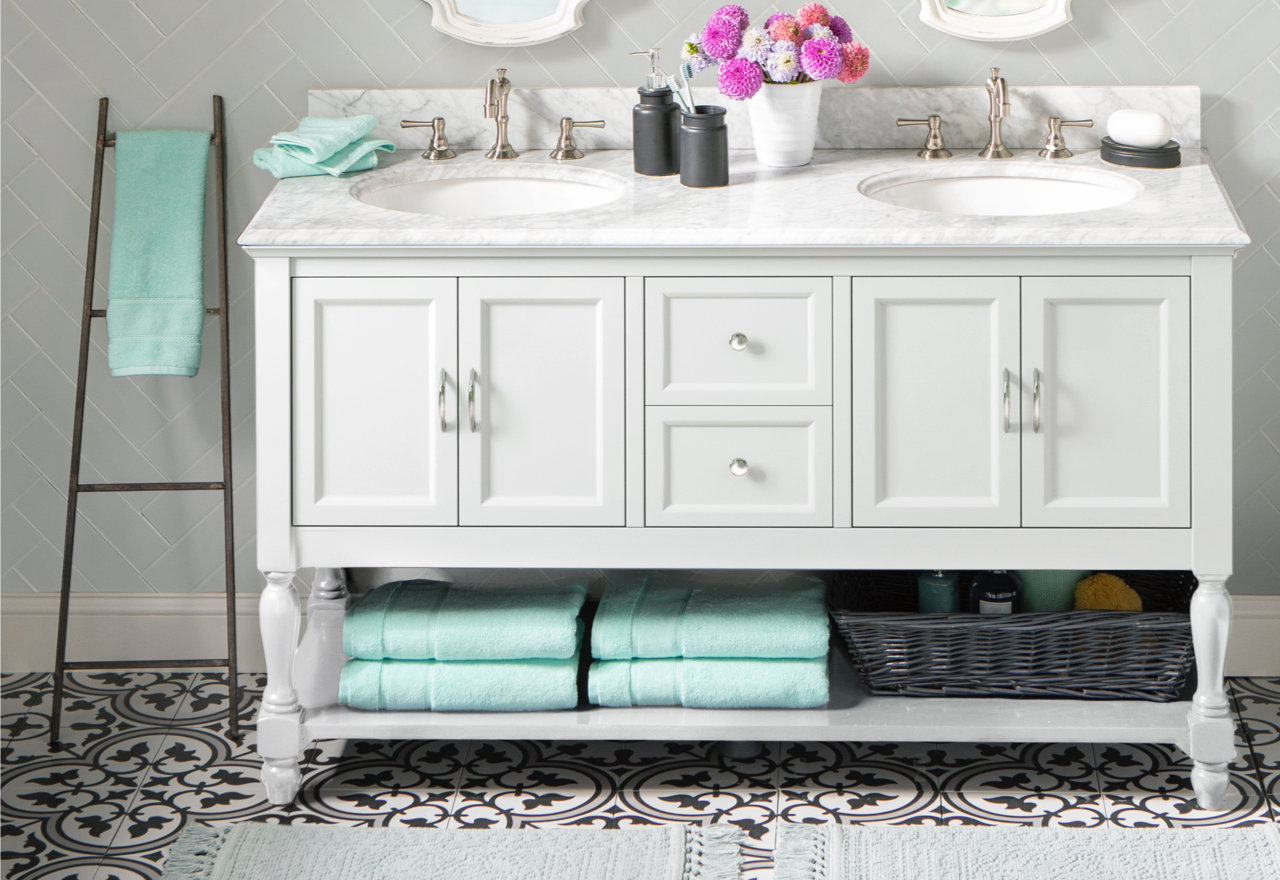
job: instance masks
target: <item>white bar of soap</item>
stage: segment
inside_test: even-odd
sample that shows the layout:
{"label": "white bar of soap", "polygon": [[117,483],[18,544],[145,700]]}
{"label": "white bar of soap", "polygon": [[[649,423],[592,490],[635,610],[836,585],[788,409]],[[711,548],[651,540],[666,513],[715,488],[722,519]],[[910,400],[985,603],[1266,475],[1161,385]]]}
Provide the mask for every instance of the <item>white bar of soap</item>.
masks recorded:
{"label": "white bar of soap", "polygon": [[1106,124],[1108,136],[1118,144],[1143,148],[1155,148],[1164,146],[1170,139],[1171,127],[1169,122],[1162,114],[1152,111],[1133,109],[1120,109],[1112,113]]}

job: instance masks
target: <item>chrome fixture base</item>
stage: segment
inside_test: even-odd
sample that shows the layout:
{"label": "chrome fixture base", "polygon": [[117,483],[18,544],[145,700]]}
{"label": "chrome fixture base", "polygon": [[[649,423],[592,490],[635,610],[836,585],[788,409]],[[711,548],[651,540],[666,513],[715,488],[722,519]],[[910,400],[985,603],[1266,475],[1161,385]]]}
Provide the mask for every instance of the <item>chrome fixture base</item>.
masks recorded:
{"label": "chrome fixture base", "polygon": [[420,155],[423,159],[434,161],[448,160],[456,157],[456,153],[449,146],[445,132],[445,121],[443,117],[436,117],[429,122],[414,120],[401,120],[400,126],[403,130],[409,128],[430,127],[433,131],[431,146]]}
{"label": "chrome fixture base", "polygon": [[1010,105],[1007,99],[1007,88],[1005,79],[999,76],[999,68],[992,67],[986,83],[989,99],[989,116],[990,128],[989,143],[977,154],[983,159],[1000,159],[1011,158],[1014,154],[1003,145],[1001,127],[1002,120],[1009,115]]}
{"label": "chrome fixture base", "polygon": [[554,160],[574,160],[583,158],[585,153],[577,147],[573,134],[573,129],[577,127],[594,128],[605,128],[605,120],[576,121],[569,117],[562,117],[560,121],[560,134],[556,147],[550,152],[550,158]]}
{"label": "chrome fixture base", "polygon": [[1063,120],[1059,117],[1051,116],[1049,120],[1049,133],[1045,145],[1038,153],[1040,158],[1055,159],[1062,159],[1069,158],[1074,154],[1066,147],[1061,129],[1064,126],[1093,127],[1093,119],[1079,120]]}
{"label": "chrome fixture base", "polygon": [[517,158],[520,154],[512,148],[508,141],[507,130],[509,119],[507,110],[508,98],[513,88],[504,68],[498,68],[496,77],[487,83],[485,94],[484,117],[496,121],[495,145],[485,154],[486,158],[496,160],[508,160]]}
{"label": "chrome fixture base", "polygon": [[941,132],[942,119],[939,115],[934,114],[924,119],[897,119],[897,126],[920,125],[929,125],[929,131],[925,145],[916,155],[921,158],[927,159],[936,159],[949,158],[953,155],[945,146]]}

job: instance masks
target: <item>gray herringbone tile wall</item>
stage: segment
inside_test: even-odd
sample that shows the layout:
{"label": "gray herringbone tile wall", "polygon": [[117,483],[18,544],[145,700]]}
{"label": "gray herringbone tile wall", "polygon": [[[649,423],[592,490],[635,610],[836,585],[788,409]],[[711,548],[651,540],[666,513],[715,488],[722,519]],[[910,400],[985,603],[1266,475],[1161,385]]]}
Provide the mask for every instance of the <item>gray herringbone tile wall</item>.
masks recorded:
{"label": "gray herringbone tile wall", "polygon": [[[223,94],[229,110],[230,210],[234,232],[242,228],[274,181],[249,163],[250,151],[303,114],[309,87],[481,86],[493,66],[506,66],[522,87],[637,84],[642,67],[625,53],[637,47],[663,46],[673,58],[678,44],[719,3],[714,0],[593,0],[584,27],[569,37],[528,49],[485,49],[450,40],[430,28],[430,8],[420,0],[3,0],[2,178],[3,392],[1,411],[3,591],[49,591],[57,588],[96,106],[102,94],[112,98],[111,128],[208,126],[210,94]],[[868,84],[979,84],[994,63],[1016,84],[1197,84],[1203,89],[1204,139],[1255,243],[1237,259],[1235,316],[1236,592],[1280,594],[1280,0],[1076,0],[1072,24],[1030,41],[988,44],[949,37],[918,22],[918,0],[831,0],[873,52]],[[96,336],[84,459],[89,478],[118,480],[217,479],[216,347],[207,346],[204,368],[196,379],[104,379],[104,338]],[[220,519],[217,501],[183,492],[180,497],[90,496],[84,504],[77,557],[77,589],[170,592],[220,589]],[[239,582],[243,591],[258,589],[253,547],[254,427],[250,261],[237,251],[231,261],[232,356]],[[747,2],[754,16],[775,4]]]}

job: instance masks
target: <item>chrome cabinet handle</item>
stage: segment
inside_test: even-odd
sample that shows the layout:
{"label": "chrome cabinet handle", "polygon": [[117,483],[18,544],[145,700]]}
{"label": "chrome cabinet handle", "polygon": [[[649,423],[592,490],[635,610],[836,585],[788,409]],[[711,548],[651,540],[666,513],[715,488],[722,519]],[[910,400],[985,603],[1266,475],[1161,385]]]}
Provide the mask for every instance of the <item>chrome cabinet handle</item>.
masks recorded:
{"label": "chrome cabinet handle", "polygon": [[1036,368],[1033,372],[1033,402],[1034,406],[1033,417],[1033,431],[1039,433],[1041,426],[1041,405],[1042,387],[1040,371]]}
{"label": "chrome cabinet handle", "polygon": [[738,477],[747,475],[749,468],[747,461],[741,458],[735,458],[730,462],[729,467],[730,472],[733,476]]}
{"label": "chrome cabinet handle", "polygon": [[1008,433],[1011,426],[1011,383],[1009,370],[1006,367],[1003,371],[1003,393],[1002,397],[1003,407],[1003,432]]}
{"label": "chrome cabinet handle", "polygon": [[469,373],[468,396],[468,412],[470,431],[474,433],[477,431],[477,424],[475,414],[475,392],[476,372],[473,367]]}
{"label": "chrome cabinet handle", "polygon": [[446,390],[447,374],[446,370],[442,368],[440,372],[440,381],[437,400],[440,429],[442,433],[447,433],[446,410]]}
{"label": "chrome cabinet handle", "polygon": [[730,348],[736,351],[741,351],[746,349],[749,341],[747,335],[736,332],[729,337],[729,344]]}

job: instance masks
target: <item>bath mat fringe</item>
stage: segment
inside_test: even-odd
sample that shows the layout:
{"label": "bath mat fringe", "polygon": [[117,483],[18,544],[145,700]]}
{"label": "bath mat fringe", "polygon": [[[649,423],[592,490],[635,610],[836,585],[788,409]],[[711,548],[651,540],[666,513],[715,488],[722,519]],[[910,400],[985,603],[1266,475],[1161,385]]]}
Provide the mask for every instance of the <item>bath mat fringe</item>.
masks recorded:
{"label": "bath mat fringe", "polygon": [[826,880],[828,873],[827,857],[830,834],[828,826],[805,824],[786,826],[787,834],[779,837],[774,876],[775,880]]}
{"label": "bath mat fringe", "polygon": [[686,828],[685,866],[682,880],[737,880],[741,874],[741,845],[743,833],[738,827],[730,825],[699,826]]}
{"label": "bath mat fringe", "polygon": [[184,829],[171,848],[165,863],[164,880],[205,880],[216,860],[228,833],[233,826],[216,827],[194,824]]}
{"label": "bath mat fringe", "polygon": [[682,880],[740,880],[744,832],[734,825],[670,826],[631,830],[543,829],[536,830],[452,831],[403,827],[361,828],[342,826],[284,826],[252,821],[217,827],[193,824],[184,829],[171,847],[161,880],[380,880],[414,870],[420,876],[483,876],[497,880]]}

